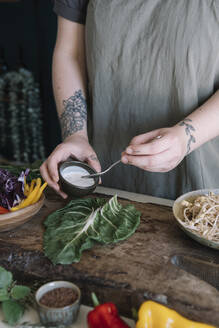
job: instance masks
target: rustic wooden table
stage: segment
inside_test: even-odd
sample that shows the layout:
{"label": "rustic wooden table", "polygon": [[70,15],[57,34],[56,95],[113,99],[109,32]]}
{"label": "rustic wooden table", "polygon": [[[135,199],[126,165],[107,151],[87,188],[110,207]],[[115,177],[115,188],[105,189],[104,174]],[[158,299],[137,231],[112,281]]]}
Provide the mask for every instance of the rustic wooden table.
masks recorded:
{"label": "rustic wooden table", "polygon": [[105,246],[98,246],[83,253],[81,262],[70,265],[54,265],[44,256],[42,247],[43,227],[43,222],[46,217],[55,210],[64,206],[66,202],[49,189],[47,192],[45,205],[38,214],[27,223],[15,230],[0,233],[0,264],[14,273],[15,278],[24,283],[28,283],[60,279],[70,280],[79,285],[82,290],[82,304],[91,305],[90,294],[94,290],[102,302],[111,301],[116,303],[122,315],[130,317],[132,307],[138,308],[144,300],[151,299],[166,304],[190,319],[217,325],[219,321],[219,293],[217,289],[205,282],[172,264],[171,259],[176,255],[206,256],[214,261],[219,261],[219,252],[203,246],[190,239],[179,229],[174,220],[171,207],[165,205],[172,205],[171,201],[124,192],[97,188],[100,193],[91,196],[110,197],[102,194],[110,194],[119,193],[120,201],[124,204],[133,203],[142,214],[141,223],[135,234],[125,241],[115,245]]}
{"label": "rustic wooden table", "polygon": [[[82,305],[80,308],[79,314],[77,319],[75,323],[70,326],[67,327],[69,328],[86,328],[87,326],[87,316],[88,312],[92,310],[92,308],[87,306]],[[28,323],[30,326],[26,328],[30,328],[32,323],[33,324],[39,324],[39,317],[37,313],[33,308],[30,308],[25,311],[24,315],[16,327],[17,328],[24,322]],[[10,328],[12,327],[7,324],[3,322],[2,323],[3,317],[3,315],[0,309],[0,328]],[[133,320],[125,318],[123,318],[126,323],[131,327],[129,328],[134,328],[135,324]],[[34,326],[31,327],[34,328]]]}

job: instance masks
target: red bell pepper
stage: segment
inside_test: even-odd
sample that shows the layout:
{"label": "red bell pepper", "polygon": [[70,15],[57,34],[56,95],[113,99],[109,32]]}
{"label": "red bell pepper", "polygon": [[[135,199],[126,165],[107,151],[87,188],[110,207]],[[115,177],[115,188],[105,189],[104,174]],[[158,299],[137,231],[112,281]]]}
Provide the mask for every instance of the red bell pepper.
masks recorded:
{"label": "red bell pepper", "polygon": [[88,327],[91,328],[131,328],[119,317],[118,312],[116,306],[112,303],[106,303],[99,305],[99,303],[94,293],[92,293],[92,299],[95,307],[94,310],[90,311],[87,316]]}
{"label": "red bell pepper", "polygon": [[0,207],[0,214],[4,214],[9,212],[9,210],[1,206]]}

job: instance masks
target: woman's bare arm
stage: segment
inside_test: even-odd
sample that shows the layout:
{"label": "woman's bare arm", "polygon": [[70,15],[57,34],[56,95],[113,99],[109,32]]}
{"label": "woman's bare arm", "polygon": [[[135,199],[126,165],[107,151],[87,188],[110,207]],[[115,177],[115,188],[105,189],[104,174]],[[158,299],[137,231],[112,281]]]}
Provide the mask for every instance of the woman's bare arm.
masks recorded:
{"label": "woman's bare arm", "polygon": [[185,156],[205,143],[218,136],[219,136],[219,90],[203,104],[182,121],[172,127],[158,129],[135,137],[132,140],[122,156],[123,163],[134,165],[151,172],[166,172],[173,169],[182,161]]}
{"label": "woman's bare arm", "polygon": [[[58,17],[58,28],[57,39],[54,51],[52,68],[53,76],[53,87],[56,104],[60,120],[62,131],[63,139],[77,132],[80,132],[87,137],[86,122],[86,114],[87,110],[86,101],[86,89],[87,85],[85,57],[84,26],[67,20],[61,17]],[[67,127],[64,122],[64,118],[69,115],[70,121],[74,122],[77,117],[78,125],[72,123],[70,127]],[[66,111],[72,104],[75,95],[78,100],[78,105],[75,106],[75,111]]]}
{"label": "woman's bare arm", "polygon": [[58,21],[58,30],[56,43],[54,52],[52,69],[53,73],[53,84],[54,94],[62,132],[63,142],[55,148],[55,149],[45,162],[41,165],[41,173],[43,177],[48,183],[53,188],[64,197],[67,197],[60,189],[58,182],[58,163],[65,160],[70,156],[77,158],[78,160],[85,161],[99,172],[100,164],[95,153],[88,140],[87,131],[87,105],[86,96],[87,84],[86,71],[84,26],[67,20],[59,16]]}

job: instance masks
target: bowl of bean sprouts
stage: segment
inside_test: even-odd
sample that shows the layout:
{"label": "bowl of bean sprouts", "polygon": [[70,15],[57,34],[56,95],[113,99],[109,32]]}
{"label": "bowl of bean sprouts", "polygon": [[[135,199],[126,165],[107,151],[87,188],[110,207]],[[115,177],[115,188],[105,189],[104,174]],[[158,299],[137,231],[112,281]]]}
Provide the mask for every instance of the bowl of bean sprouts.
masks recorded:
{"label": "bowl of bean sprouts", "polygon": [[173,213],[179,226],[185,233],[198,242],[206,246],[219,250],[219,189],[204,189],[200,190],[192,191],[183,195],[176,199],[173,205]]}

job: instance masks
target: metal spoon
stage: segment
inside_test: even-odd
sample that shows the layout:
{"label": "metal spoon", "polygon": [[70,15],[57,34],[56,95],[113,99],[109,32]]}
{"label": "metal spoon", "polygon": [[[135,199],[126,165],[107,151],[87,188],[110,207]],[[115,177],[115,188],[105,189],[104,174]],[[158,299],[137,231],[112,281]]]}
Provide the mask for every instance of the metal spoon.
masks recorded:
{"label": "metal spoon", "polygon": [[122,161],[120,160],[118,160],[118,161],[114,163],[105,170],[101,172],[99,172],[95,174],[85,175],[81,177],[83,178],[92,178],[101,176],[106,173],[112,168],[116,165]]}

